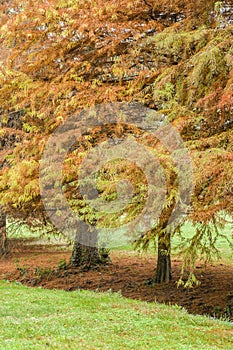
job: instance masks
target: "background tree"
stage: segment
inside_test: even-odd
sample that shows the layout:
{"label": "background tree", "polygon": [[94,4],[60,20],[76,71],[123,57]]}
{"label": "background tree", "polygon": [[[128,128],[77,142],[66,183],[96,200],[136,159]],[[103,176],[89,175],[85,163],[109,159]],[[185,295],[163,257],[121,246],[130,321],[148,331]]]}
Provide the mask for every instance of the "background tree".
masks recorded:
{"label": "background tree", "polygon": [[[208,260],[214,250],[215,236],[221,234],[217,226],[223,222],[219,214],[223,211],[232,217],[232,44],[232,27],[226,10],[225,21],[220,22],[214,1],[200,2],[169,1],[155,2],[144,1],[120,2],[87,1],[51,2],[33,4],[29,1],[22,4],[17,1],[2,4],[1,46],[5,53],[2,58],[0,82],[0,104],[3,110],[2,118],[8,120],[10,113],[23,110],[23,129],[29,136],[15,147],[11,157],[11,168],[3,169],[0,184],[0,203],[10,215],[27,219],[31,225],[34,217],[43,223],[46,215],[41,201],[38,180],[39,161],[47,139],[51,132],[70,116],[89,106],[110,102],[139,102],[167,116],[169,121],[177,127],[190,150],[193,159],[196,184],[192,202],[192,210],[188,218],[196,225],[196,235],[182,247],[185,252],[184,266],[193,264],[199,252]],[[154,228],[139,240],[138,245],[145,248],[159,237],[158,264],[156,282],[171,280],[170,245],[171,235],[176,234],[166,228],[169,209]],[[67,163],[76,164],[81,161],[77,152],[86,152],[95,144],[95,140],[103,140],[111,135],[121,135],[115,128],[105,131],[94,130],[92,136],[68,155]],[[77,211],[82,210],[87,221],[93,219],[93,214],[79,197],[76,201],[71,183],[75,175],[67,165],[64,175],[64,185],[67,194]],[[167,207],[171,209],[176,196],[176,184],[173,177],[173,167],[165,160],[169,188],[173,190]],[[223,2],[221,9],[232,8],[232,1]],[[100,191],[108,196],[112,195],[108,185]],[[147,147],[158,147],[148,141]],[[135,212],[136,203],[128,214]],[[75,245],[77,255],[80,245]],[[161,161],[165,157],[161,151]],[[143,196],[138,206],[143,203]],[[126,169],[119,172],[126,173]]]}
{"label": "background tree", "polygon": [[[8,115],[8,120],[4,122],[4,120],[1,121],[0,144],[0,176],[4,167],[10,167],[10,156],[15,145],[22,140],[24,133],[22,130],[22,123],[19,121],[23,113],[21,112],[12,113]],[[4,208],[0,206],[0,255],[4,255],[8,254],[9,250],[7,239],[6,224],[6,220],[7,216]]]}
{"label": "background tree", "polygon": [[8,250],[7,246],[6,231],[6,215],[4,211],[4,210],[1,209],[0,212],[0,255],[4,255],[7,254]]}

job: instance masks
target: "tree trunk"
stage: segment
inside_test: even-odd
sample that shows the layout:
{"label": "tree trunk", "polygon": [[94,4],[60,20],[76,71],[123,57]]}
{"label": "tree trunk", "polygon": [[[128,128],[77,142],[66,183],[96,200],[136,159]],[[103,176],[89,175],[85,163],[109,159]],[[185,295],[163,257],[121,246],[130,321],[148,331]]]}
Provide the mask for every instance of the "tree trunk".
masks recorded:
{"label": "tree trunk", "polygon": [[90,226],[83,222],[79,226],[76,236],[74,244],[71,258],[70,262],[71,266],[78,267],[82,267],[85,271],[90,269],[95,268],[99,265],[108,262],[108,255],[107,251],[99,250],[98,247],[98,231],[95,229],[90,229]]}
{"label": "tree trunk", "polygon": [[99,255],[98,248],[94,247],[90,247],[85,245],[80,244],[78,241],[75,241],[73,248],[71,259],[70,264],[71,262],[71,266],[77,267],[81,267],[86,270],[88,270],[92,268],[94,268],[100,264],[100,260],[101,260]]}
{"label": "tree trunk", "polygon": [[[171,254],[171,234],[168,224],[176,202],[174,198],[173,199],[168,207],[165,207],[160,218],[158,236],[158,257],[155,278],[155,283],[166,283],[172,281]],[[174,171],[171,176],[171,183],[174,184],[177,176]]]}
{"label": "tree trunk", "polygon": [[0,256],[4,256],[4,255],[8,254],[8,245],[6,231],[6,215],[4,211],[3,211],[0,206]]}
{"label": "tree trunk", "polygon": [[162,234],[164,235],[159,236],[158,243],[158,256],[156,272],[155,281],[157,283],[163,283],[170,282],[172,279],[171,257],[170,254],[171,247],[170,240],[170,235],[166,234]]}

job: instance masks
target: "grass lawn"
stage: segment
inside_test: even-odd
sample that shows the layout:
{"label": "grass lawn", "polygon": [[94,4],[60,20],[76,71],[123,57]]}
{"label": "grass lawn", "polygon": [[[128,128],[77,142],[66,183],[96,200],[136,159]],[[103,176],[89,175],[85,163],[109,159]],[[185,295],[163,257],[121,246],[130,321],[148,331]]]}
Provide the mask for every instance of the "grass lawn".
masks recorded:
{"label": "grass lawn", "polygon": [[233,349],[233,324],[217,320],[213,320],[200,316],[193,316],[178,307],[171,307],[159,304],[142,302],[123,298],[120,294],[106,293],[97,293],[84,291],[68,292],[57,290],[46,290],[39,288],[29,288],[18,284],[1,281],[0,286],[1,299],[0,316],[0,349],[9,350],[21,349],[25,350],[34,349],[76,349],[131,349],[136,350],[143,349],[175,349],[180,350],[197,349],[222,349],[229,350]]}
{"label": "grass lawn", "polygon": [[[33,239],[35,243],[44,243],[57,244],[61,243],[68,244],[64,237],[60,236],[42,235],[42,232],[38,233],[37,231],[31,231],[27,225],[22,225],[12,223],[8,224],[8,237],[16,239]],[[218,249],[221,256],[221,263],[232,264],[233,258],[233,251],[226,239],[223,237],[218,237],[216,244],[216,248]],[[182,228],[182,233],[187,239],[192,238],[195,233],[195,230],[192,224],[186,221]],[[224,228],[221,233],[227,237],[233,245],[232,228],[232,223],[228,223]],[[172,254],[174,257],[177,255],[175,251],[176,247],[180,244],[181,240],[179,236],[175,235],[172,239]],[[132,251],[134,247],[130,244],[120,246],[114,247],[113,246],[113,250],[117,250]],[[149,253],[156,254],[153,246],[146,251]]]}
{"label": "grass lawn", "polygon": [[[226,236],[230,241],[233,245],[232,231],[232,227],[230,224],[228,226],[227,224],[221,233],[224,235],[217,238],[216,247],[217,248],[221,257],[221,263],[229,264],[229,265],[233,263],[233,251],[226,239],[223,236]],[[182,228],[182,233],[186,238],[191,240],[195,233],[195,229],[191,223],[187,222]],[[176,258],[177,254],[175,250],[178,245],[180,244],[181,240],[179,236],[175,235],[172,239],[172,256]],[[132,245],[128,244],[130,245],[127,245],[115,248],[114,250],[121,250],[132,251],[133,249]],[[153,246],[151,246],[147,251],[147,253],[149,253],[156,254]],[[214,261],[218,262],[220,261],[216,260]]]}
{"label": "grass lawn", "polygon": [[[232,231],[232,226],[231,224],[227,224],[221,231],[221,236],[218,236],[217,240],[215,245],[220,255],[220,260],[216,259],[216,256],[213,261],[219,262],[221,259],[221,263],[227,264],[230,265],[233,263],[233,250],[232,248],[227,241],[227,238],[231,243],[233,246]],[[182,233],[183,235],[186,239],[192,239],[192,238],[195,234],[195,230],[192,224],[188,222],[187,222],[183,225],[182,229]],[[178,245],[179,245],[181,241],[180,237],[176,235],[172,239],[173,254],[175,257],[176,253],[175,250]],[[214,240],[214,233],[212,237]]]}

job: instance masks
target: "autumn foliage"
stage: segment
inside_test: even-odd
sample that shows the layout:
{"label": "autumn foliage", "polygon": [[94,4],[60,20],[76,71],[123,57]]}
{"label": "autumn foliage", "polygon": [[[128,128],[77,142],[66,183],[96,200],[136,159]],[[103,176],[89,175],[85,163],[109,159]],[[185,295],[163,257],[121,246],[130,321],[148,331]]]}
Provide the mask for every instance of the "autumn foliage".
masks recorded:
{"label": "autumn foliage", "polygon": [[[204,224],[220,222],[219,213],[225,212],[232,217],[233,177],[232,173],[233,161],[233,104],[233,60],[232,37],[233,30],[229,15],[232,10],[232,2],[201,1],[153,1],[149,0],[121,1],[79,1],[50,0],[37,2],[27,1],[1,1],[0,66],[1,146],[1,163],[5,165],[1,170],[0,189],[0,203],[10,215],[26,219],[30,217],[44,219],[44,213],[38,181],[39,161],[47,139],[51,132],[69,117],[85,108],[99,104],[113,102],[138,102],[167,116],[170,122],[178,129],[191,153],[195,177],[195,185],[189,217],[200,228]],[[99,138],[92,135],[82,150],[86,152]],[[103,132],[99,140],[118,131]],[[78,154],[70,154],[70,160],[77,161]],[[67,192],[72,200],[72,190],[67,186]],[[105,188],[107,196],[113,194],[109,188]],[[67,174],[73,172],[66,166]],[[13,114],[14,124],[10,123]]]}

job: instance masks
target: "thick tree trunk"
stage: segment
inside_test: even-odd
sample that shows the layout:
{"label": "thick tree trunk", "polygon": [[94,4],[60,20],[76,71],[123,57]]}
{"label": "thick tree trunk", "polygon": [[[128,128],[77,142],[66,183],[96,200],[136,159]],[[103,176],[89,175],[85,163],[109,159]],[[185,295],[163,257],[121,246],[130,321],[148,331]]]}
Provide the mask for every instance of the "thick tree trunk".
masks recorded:
{"label": "thick tree trunk", "polygon": [[[175,199],[173,199],[168,207],[165,207],[160,217],[160,221],[159,226],[160,230],[158,232],[158,257],[155,278],[155,283],[169,283],[172,279],[171,256],[171,234],[169,230],[168,224],[175,205]],[[172,180],[171,183],[174,184],[177,176],[175,172],[174,172],[171,177]]]}
{"label": "thick tree trunk", "polygon": [[80,267],[84,269],[84,270],[88,270],[94,268],[103,263],[107,262],[109,256],[103,256],[103,252],[99,251],[98,246],[98,233],[96,229],[91,229],[87,224],[82,222],[79,226],[77,234],[75,240],[74,244],[71,258],[70,262],[71,266]]}
{"label": "thick tree trunk", "polygon": [[159,236],[158,241],[158,256],[156,272],[155,281],[157,283],[163,283],[170,282],[172,279],[171,257],[170,254],[171,247],[170,240],[170,235],[166,234]]}
{"label": "thick tree trunk", "polygon": [[73,248],[71,259],[71,266],[80,267],[84,269],[88,270],[95,267],[99,265],[101,261],[97,247],[91,247],[84,245],[81,244],[77,241],[75,241]]}
{"label": "thick tree trunk", "polygon": [[6,215],[4,211],[3,211],[0,206],[0,256],[4,256],[4,255],[8,254],[8,244],[6,232]]}

